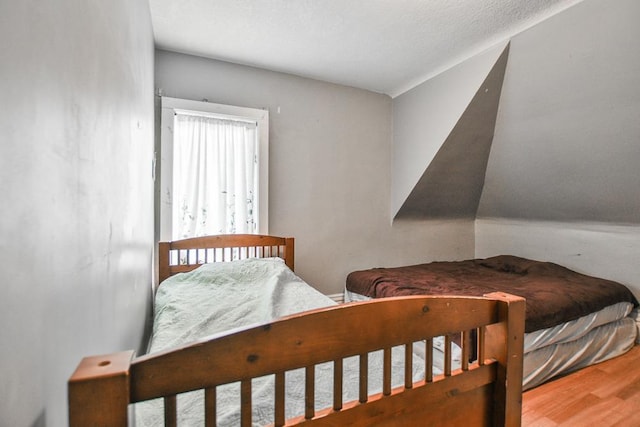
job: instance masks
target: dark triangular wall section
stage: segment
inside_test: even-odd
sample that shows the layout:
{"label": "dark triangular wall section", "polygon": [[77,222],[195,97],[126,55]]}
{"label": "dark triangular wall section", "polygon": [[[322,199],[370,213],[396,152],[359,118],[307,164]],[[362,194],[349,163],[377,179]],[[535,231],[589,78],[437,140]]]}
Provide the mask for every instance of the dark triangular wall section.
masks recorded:
{"label": "dark triangular wall section", "polygon": [[482,192],[487,164],[493,138],[501,90],[507,62],[509,46],[507,45],[436,155],[396,215],[394,219],[411,218],[429,219],[434,218],[475,218]]}

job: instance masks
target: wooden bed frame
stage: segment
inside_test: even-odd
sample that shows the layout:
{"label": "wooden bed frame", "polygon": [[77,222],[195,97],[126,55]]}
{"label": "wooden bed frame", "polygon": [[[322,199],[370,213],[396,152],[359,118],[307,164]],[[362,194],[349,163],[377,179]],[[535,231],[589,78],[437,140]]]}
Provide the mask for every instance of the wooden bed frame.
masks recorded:
{"label": "wooden bed frame", "polygon": [[199,237],[169,242],[162,242],[158,243],[159,271],[159,283],[174,274],[190,271],[205,263],[231,261],[237,259],[251,258],[278,257],[282,258],[290,269],[294,271],[294,238],[246,234],[237,234],[233,235],[220,235]]}
{"label": "wooden bed frame", "polygon": [[[68,382],[70,426],[128,426],[129,403],[164,397],[165,425],[177,425],[176,394],[204,388],[206,425],[215,425],[216,386],[240,381],[241,399],[240,410],[243,427],[251,425],[251,379],[273,374],[275,378],[274,403],[275,414],[274,425],[312,424],[321,425],[390,425],[519,426],[521,419],[523,333],[525,299],[497,292],[483,297],[412,296],[338,305],[293,315],[269,323],[226,335],[210,337],[176,349],[135,358],[133,350],[84,358]],[[391,347],[404,346],[410,350],[413,343],[424,341],[427,368],[424,380],[412,382],[412,351],[406,351],[404,387],[391,388]],[[286,420],[284,413],[284,372],[305,367],[305,393],[306,411],[297,418]],[[433,337],[446,336],[447,348],[454,333],[462,338],[462,365],[460,369],[451,369],[451,350],[445,353],[445,369],[443,375],[434,375],[429,367]],[[319,411],[314,410],[314,366],[326,362],[334,362],[334,407]],[[356,402],[342,402],[342,359],[352,356],[360,356],[360,397]],[[384,349],[384,362],[382,394],[367,395],[367,353]],[[477,333],[477,348],[470,349],[471,332]],[[476,362],[466,362],[473,350],[479,355]],[[174,242],[174,249],[187,249]],[[224,237],[217,237],[211,241],[223,241]],[[267,241],[260,235],[259,242]]]}

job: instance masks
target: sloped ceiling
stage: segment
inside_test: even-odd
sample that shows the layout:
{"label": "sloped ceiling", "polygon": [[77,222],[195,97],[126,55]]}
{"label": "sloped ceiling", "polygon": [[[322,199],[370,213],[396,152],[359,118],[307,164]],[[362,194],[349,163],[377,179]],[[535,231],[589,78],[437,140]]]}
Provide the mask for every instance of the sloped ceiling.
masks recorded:
{"label": "sloped ceiling", "polygon": [[577,0],[405,0],[399,1],[377,0],[149,0],[157,48],[298,75],[386,94],[394,97],[486,49],[581,1]]}
{"label": "sloped ceiling", "polygon": [[492,139],[495,120],[508,51],[508,43],[501,43],[405,93],[393,100],[393,148],[391,210],[394,218],[413,217],[465,217],[474,216],[482,189],[484,175]]}
{"label": "sloped ceiling", "polygon": [[[482,58],[491,58],[492,52],[474,57],[393,100],[401,113],[394,116],[394,159],[392,195],[393,218],[426,217],[502,218],[531,221],[584,222],[640,224],[640,86],[637,79],[640,74],[640,28],[637,24],[640,8],[638,0],[621,0],[611,4],[590,0],[581,3],[511,38],[507,66],[498,60],[483,85],[495,85],[500,71],[505,77],[499,96],[492,101],[479,90],[453,126],[448,120],[465,98],[456,91],[485,68]],[[443,122],[451,129],[442,137]],[[446,118],[436,106],[450,113]]]}
{"label": "sloped ceiling", "polygon": [[396,215],[395,219],[406,218],[475,218],[483,188],[487,163],[493,138],[501,91],[508,55],[508,45],[502,52],[457,122]]}

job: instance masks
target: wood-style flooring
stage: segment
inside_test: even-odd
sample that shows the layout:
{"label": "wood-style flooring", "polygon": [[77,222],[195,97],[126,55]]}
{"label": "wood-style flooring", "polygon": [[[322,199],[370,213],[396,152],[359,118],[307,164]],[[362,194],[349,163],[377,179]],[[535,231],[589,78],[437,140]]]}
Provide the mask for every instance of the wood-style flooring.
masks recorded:
{"label": "wood-style flooring", "polygon": [[579,427],[591,426],[604,427],[623,426],[636,427],[640,426],[640,346],[637,345],[625,355],[588,367],[525,392],[523,396],[523,407],[522,426],[534,427],[574,426]]}

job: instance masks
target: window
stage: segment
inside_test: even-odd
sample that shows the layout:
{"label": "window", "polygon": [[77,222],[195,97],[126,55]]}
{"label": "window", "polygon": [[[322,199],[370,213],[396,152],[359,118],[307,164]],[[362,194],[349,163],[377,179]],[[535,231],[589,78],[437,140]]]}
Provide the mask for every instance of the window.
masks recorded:
{"label": "window", "polygon": [[162,104],[160,195],[160,239],[172,240],[211,234],[251,233],[268,234],[268,111],[163,97]]}

